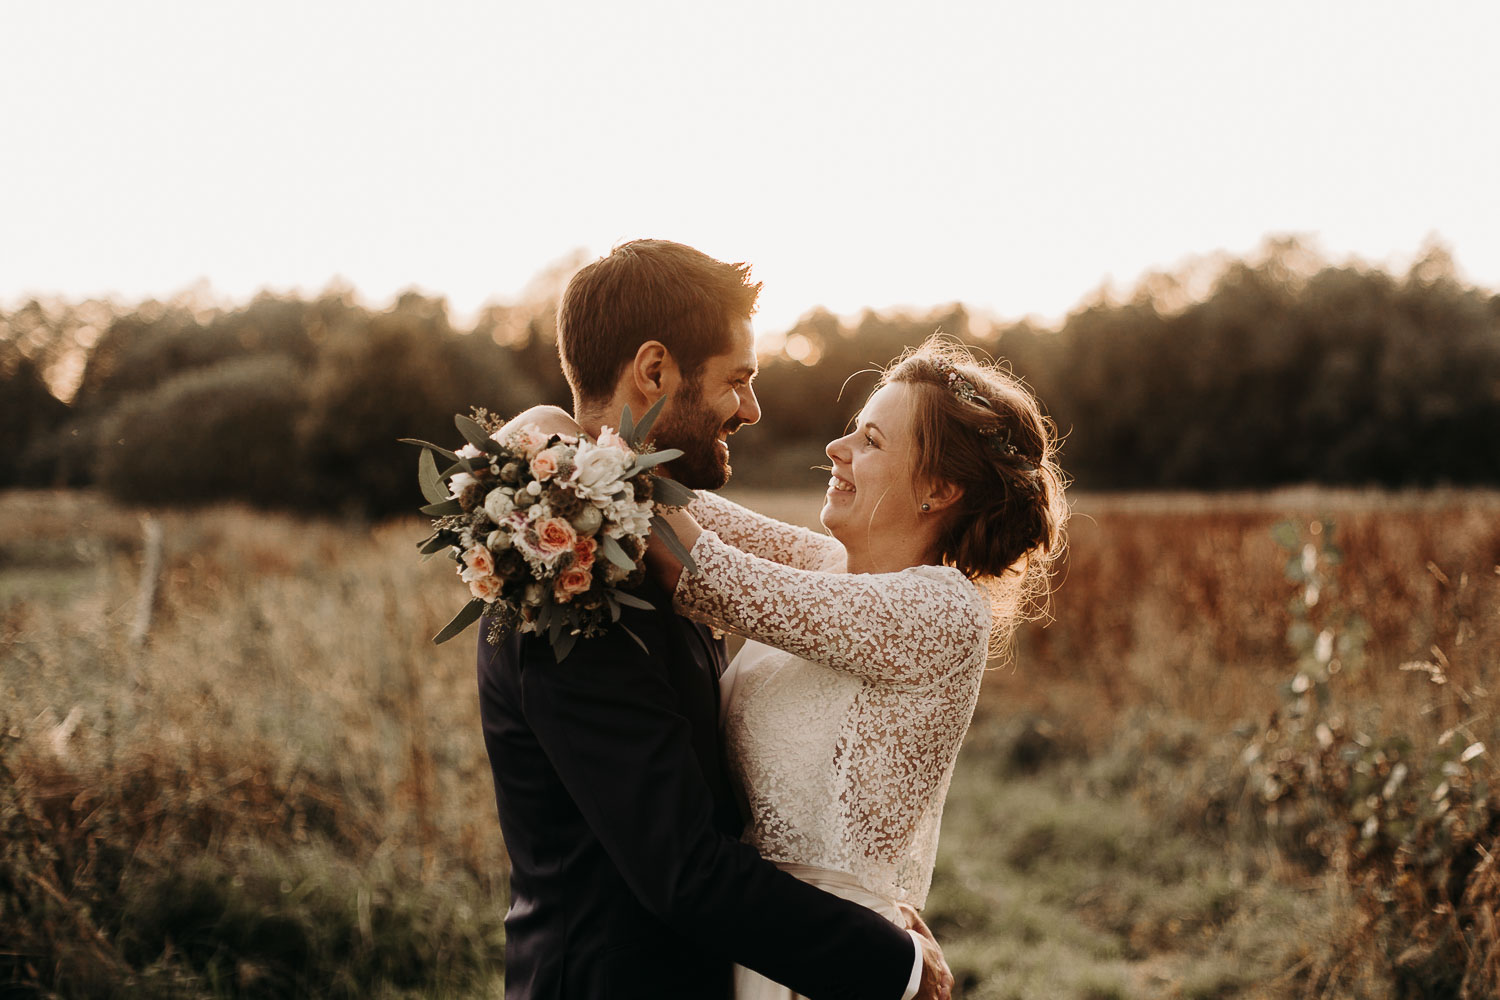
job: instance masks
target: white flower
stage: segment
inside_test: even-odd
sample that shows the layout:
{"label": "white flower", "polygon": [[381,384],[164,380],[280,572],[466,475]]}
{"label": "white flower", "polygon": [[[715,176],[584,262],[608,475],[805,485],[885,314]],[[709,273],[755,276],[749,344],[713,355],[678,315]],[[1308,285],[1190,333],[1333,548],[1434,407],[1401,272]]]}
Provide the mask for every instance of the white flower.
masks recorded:
{"label": "white flower", "polygon": [[604,532],[611,537],[618,538],[628,535],[643,536],[649,532],[650,528],[651,509],[649,504],[640,504],[635,501],[633,484],[627,482],[620,485],[621,496],[607,504],[602,511],[605,523]]}
{"label": "white flower", "polygon": [[502,523],[511,513],[515,509],[514,498],[514,490],[507,487],[501,487],[491,491],[486,497],[484,503],[484,509],[489,518],[497,524]]}
{"label": "white flower", "polygon": [[[574,460],[575,470],[571,480],[580,496],[590,500],[608,498],[618,491],[618,484],[624,472],[633,463],[634,457],[632,453],[619,447],[581,442]],[[606,429],[600,440],[612,432]]]}
{"label": "white flower", "polygon": [[494,552],[500,552],[509,549],[512,545],[511,533],[498,529],[489,533],[486,539],[486,546]]}
{"label": "white flower", "polygon": [[454,475],[450,481],[450,499],[457,499],[467,487],[477,481],[474,477],[467,473],[459,472]]}
{"label": "white flower", "polygon": [[470,443],[466,443],[456,450],[456,454],[461,458],[473,459],[482,457],[485,452]]}

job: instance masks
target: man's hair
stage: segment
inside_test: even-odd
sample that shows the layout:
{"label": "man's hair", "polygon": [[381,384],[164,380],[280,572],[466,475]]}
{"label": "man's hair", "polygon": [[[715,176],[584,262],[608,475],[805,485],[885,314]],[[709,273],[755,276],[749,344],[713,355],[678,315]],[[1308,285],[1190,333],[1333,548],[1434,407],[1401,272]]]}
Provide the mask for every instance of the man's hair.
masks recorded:
{"label": "man's hair", "polygon": [[684,244],[643,238],[616,246],[610,254],[583,268],[570,280],[558,309],[557,338],[563,370],[576,397],[583,404],[603,402],[612,396],[621,373],[643,343],[655,340],[665,345],[687,380],[693,379],[708,358],[728,350],[731,325],[753,314],[762,283],[749,281],[749,264],[722,262]]}

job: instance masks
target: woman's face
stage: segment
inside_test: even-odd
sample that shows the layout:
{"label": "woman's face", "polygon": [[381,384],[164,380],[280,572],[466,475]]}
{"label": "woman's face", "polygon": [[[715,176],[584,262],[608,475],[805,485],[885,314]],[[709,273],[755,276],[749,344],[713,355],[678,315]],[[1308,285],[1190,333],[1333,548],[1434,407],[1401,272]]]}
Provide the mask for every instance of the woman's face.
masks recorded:
{"label": "woman's face", "polygon": [[832,472],[820,521],[850,551],[852,568],[855,554],[907,548],[904,543],[927,533],[931,526],[922,523],[920,487],[915,481],[914,388],[902,383],[889,383],[874,392],[863,407],[852,432],[829,443],[825,450],[832,462]]}

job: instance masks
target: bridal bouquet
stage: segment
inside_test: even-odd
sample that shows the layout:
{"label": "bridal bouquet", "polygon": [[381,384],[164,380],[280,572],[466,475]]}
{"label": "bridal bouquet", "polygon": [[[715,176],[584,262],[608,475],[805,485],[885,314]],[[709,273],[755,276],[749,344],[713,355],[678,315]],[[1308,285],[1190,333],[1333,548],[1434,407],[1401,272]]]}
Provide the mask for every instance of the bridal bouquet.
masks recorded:
{"label": "bridal bouquet", "polygon": [[[432,641],[447,642],[482,616],[488,620],[490,642],[498,642],[513,631],[547,634],[559,662],[569,654],[579,636],[596,636],[619,621],[622,606],[650,609],[652,605],[620,588],[636,586],[643,577],[646,541],[653,529],[691,571],[693,562],[665,520],[653,514],[653,504],[681,507],[695,498],[691,490],[650,470],[683,454],[679,449],[655,450],[643,443],[663,404],[663,398],[635,424],[627,406],[618,432],[606,427],[598,437],[544,434],[530,425],[502,434],[500,421],[481,409],[454,419],[466,443],[455,451],[417,439],[401,439],[422,448],[418,466],[419,485],[428,503],[420,511],[433,517],[433,533],[417,545],[427,558],[445,552],[457,563],[456,572],[472,598]],[[451,464],[440,471],[437,456]]]}

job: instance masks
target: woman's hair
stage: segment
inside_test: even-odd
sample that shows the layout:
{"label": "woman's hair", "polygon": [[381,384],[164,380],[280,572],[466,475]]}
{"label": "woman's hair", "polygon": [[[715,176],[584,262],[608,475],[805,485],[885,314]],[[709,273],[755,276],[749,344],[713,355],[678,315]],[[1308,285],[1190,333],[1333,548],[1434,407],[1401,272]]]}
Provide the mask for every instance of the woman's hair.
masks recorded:
{"label": "woman's hair", "polygon": [[[1055,426],[1026,385],[1006,368],[978,361],[963,345],[934,335],[919,347],[907,351],[884,372],[880,384],[904,384],[915,388],[913,425],[916,475],[920,481],[951,484],[961,491],[960,499],[946,510],[938,542],[938,556],[977,582],[1003,583],[1020,575],[1019,616],[1032,619],[1046,615],[1053,565],[1064,551],[1069,510],[1065,496],[1066,479],[1058,463],[1059,443]],[[1002,611],[996,606],[997,626]]]}

